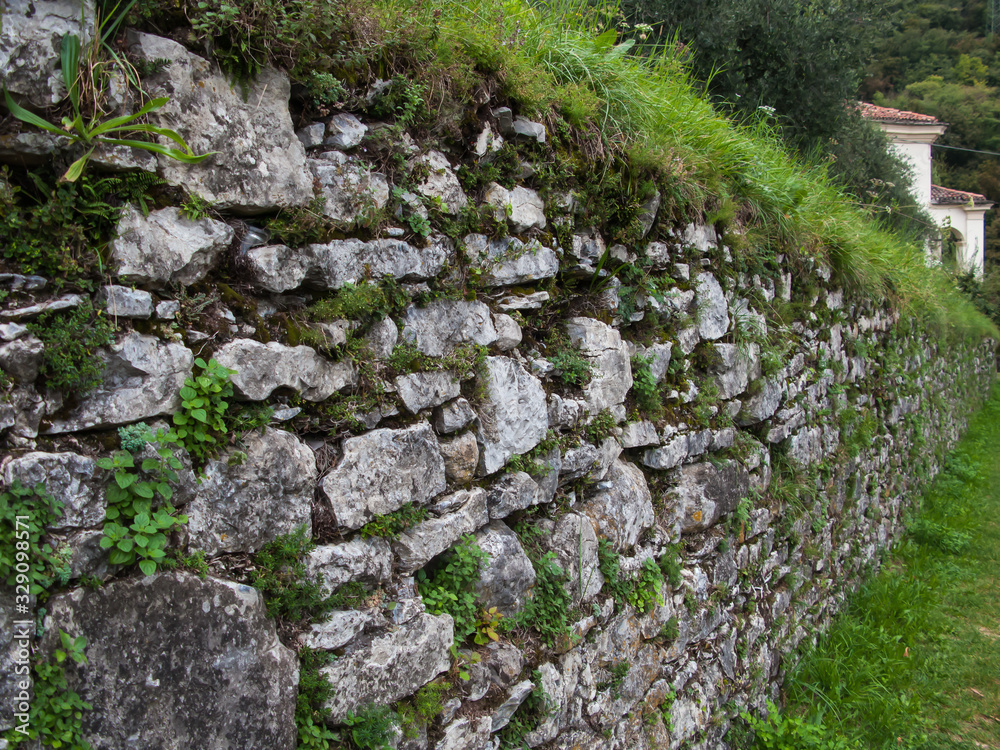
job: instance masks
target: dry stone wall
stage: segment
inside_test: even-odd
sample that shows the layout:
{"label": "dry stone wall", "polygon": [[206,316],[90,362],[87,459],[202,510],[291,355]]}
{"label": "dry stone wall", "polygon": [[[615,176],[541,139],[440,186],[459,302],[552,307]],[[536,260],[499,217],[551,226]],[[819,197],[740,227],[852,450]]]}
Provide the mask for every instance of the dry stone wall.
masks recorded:
{"label": "dry stone wall", "polygon": [[[495,748],[516,716],[528,746],[559,748],[719,748],[735,709],[776,694],[788,652],[823,628],[849,591],[902,532],[906,511],[994,380],[993,342],[944,340],[842,287],[827,267],[785,254],[752,273],[713,226],[658,215],[658,193],[640,214],[641,240],[611,247],[568,195],[546,197],[524,184],[466,193],[456,173],[482,167],[504,140],[544,142],[545,127],[495,111],[477,141],[446,153],[399,135],[422,179],[400,193],[365,159],[364,137],[381,126],[345,113],[293,130],[285,75],[269,70],[245,97],[230,89],[213,65],[170,40],[131,33],[134,54],[169,61],[148,83],[174,99],[154,116],[215,156],[198,166],[148,162],[167,181],[215,202],[212,217],[188,218],[174,206],[124,210],[108,250],[117,279],[90,295],[116,322],[116,342],[95,354],[105,366],[98,386],[68,398],[38,376],[44,346],[24,325],[45,310],[79,307],[87,294],[59,294],[53,279],[1,273],[0,362],[8,383],[0,402],[3,482],[45,485],[66,507],[46,537],[66,558],[69,571],[45,606],[36,647],[51,655],[61,630],[88,637],[89,665],[68,668],[69,685],[94,707],[84,715],[84,735],[96,748],[294,748],[297,649],[305,645],[337,655],[322,671],[333,687],[329,719],[334,725],[369,705],[393,705],[444,674],[452,686],[442,715],[392,744],[406,750]],[[184,453],[172,500],[189,519],[170,536],[174,550],[206,557],[209,575],[161,569],[152,576],[110,565],[100,543],[111,475],[95,462],[117,448],[117,427],[144,421],[154,425],[181,409],[180,390],[199,357],[233,368],[234,409],[265,403],[273,409],[269,425],[227,435],[215,456],[196,468]],[[519,626],[480,646],[461,636],[451,615],[427,611],[415,577],[470,534],[485,555],[475,590],[479,605],[513,622],[553,579],[545,560],[558,565],[568,628],[551,639]],[[254,552],[301,527],[315,541],[304,569],[331,596],[350,583],[366,586],[364,602],[303,627],[277,630],[259,591],[245,584]],[[317,195],[327,216],[355,229],[323,244],[254,244],[243,217],[305,206]],[[385,277],[405,296],[387,314],[311,322],[296,311],[343,288]],[[421,234],[408,219],[429,207],[447,216],[484,205],[494,216],[493,233]],[[412,506],[423,510],[417,523],[386,539],[363,532],[367,524]],[[40,63],[22,95],[45,102],[60,88]],[[15,657],[13,598],[0,598],[5,665]],[[625,283],[614,270],[624,262],[659,280],[656,284]],[[351,224],[361,213],[393,209],[373,225]],[[10,68],[0,55],[0,73],[21,82],[26,65]],[[63,25],[67,18],[54,12],[34,22]],[[4,669],[2,695],[12,695],[11,671]],[[4,154],[30,148],[7,137]],[[0,730],[14,724],[5,702]],[[48,159],[66,147],[53,139]]]}

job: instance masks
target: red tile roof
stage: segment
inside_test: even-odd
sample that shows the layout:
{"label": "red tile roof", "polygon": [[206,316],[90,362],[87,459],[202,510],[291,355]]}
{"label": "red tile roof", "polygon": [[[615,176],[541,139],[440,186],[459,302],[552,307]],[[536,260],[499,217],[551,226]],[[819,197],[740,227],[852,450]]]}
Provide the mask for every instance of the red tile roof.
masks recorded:
{"label": "red tile roof", "polygon": [[880,122],[897,123],[930,124],[943,124],[933,116],[907,111],[878,106],[869,103],[858,102],[860,113],[866,118]]}
{"label": "red tile roof", "polygon": [[941,205],[962,205],[969,204],[970,198],[975,206],[993,205],[993,202],[988,199],[983,195],[975,193],[946,188],[932,184],[931,189],[931,203]]}

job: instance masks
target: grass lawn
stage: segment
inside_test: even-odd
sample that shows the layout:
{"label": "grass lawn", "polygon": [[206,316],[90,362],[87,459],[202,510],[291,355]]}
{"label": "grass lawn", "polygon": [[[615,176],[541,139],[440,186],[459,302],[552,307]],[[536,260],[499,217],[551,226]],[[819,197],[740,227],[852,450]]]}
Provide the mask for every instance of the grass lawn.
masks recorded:
{"label": "grass lawn", "polygon": [[757,748],[851,748],[1000,748],[1000,385],[996,385],[990,399],[926,493],[905,541],[892,553],[879,574],[855,595],[815,648],[806,651],[785,684],[786,710],[778,723],[793,724],[805,716],[810,723],[823,722],[822,738],[796,739],[796,729],[785,739],[757,738]]}

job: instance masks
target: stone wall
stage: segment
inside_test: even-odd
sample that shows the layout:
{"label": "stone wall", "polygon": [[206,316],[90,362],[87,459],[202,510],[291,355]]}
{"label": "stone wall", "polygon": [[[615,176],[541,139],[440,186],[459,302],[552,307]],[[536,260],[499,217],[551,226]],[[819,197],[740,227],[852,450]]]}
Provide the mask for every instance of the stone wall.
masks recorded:
{"label": "stone wall", "polygon": [[[97,748],[293,748],[299,646],[331,651],[338,657],[322,670],[335,688],[328,706],[333,724],[370,704],[394,704],[444,673],[453,685],[445,712],[415,737],[397,737],[398,748],[487,748],[527,696],[544,694],[549,709],[532,721],[527,744],[557,748],[720,748],[735,706],[758,706],[780,686],[784,655],[827,623],[848,592],[902,532],[905,513],[994,381],[993,343],[942,338],[844,288],[825,265],[778,253],[767,266],[747,269],[731,233],[658,214],[658,192],[640,214],[641,240],[609,247],[570,194],[545,196],[523,184],[465,193],[455,171],[481,168],[502,143],[545,142],[545,127],[495,110],[473,143],[446,153],[403,138],[420,181],[401,194],[366,159],[364,136],[379,125],[343,113],[294,131],[285,76],[268,70],[246,97],[231,89],[214,67],[171,40],[131,34],[136,55],[173,61],[145,83],[173,99],[157,117],[214,157],[196,167],[120,153],[132,168],[155,170],[171,184],[214,201],[215,214],[191,220],[173,206],[124,210],[108,251],[118,278],[91,295],[116,322],[116,343],[96,354],[106,364],[99,386],[69,398],[38,378],[43,343],[23,326],[44,310],[80,306],[87,294],[59,294],[51,279],[0,274],[9,296],[0,302],[0,362],[9,383],[0,403],[3,482],[43,483],[66,507],[47,537],[69,557],[70,576],[45,604],[41,654],[52,653],[60,630],[88,637],[88,665],[68,668],[71,686],[94,706],[84,717],[85,736]],[[172,549],[207,558],[209,575],[112,567],[99,544],[111,477],[96,461],[118,447],[116,428],[145,420],[154,426],[181,408],[180,390],[199,357],[232,368],[236,402],[273,408],[268,427],[231,435],[197,473],[186,455],[172,498],[189,520],[171,537]],[[539,590],[539,556],[552,551],[564,575],[571,630],[550,641],[517,627],[484,646],[456,642],[452,617],[426,612],[414,576],[471,533],[486,556],[477,587],[478,603],[512,621]],[[332,594],[353,581],[368,587],[364,603],[305,627],[276,627],[259,592],[246,584],[254,552],[303,526],[314,539],[306,570]],[[250,217],[308,205],[316,193],[326,215],[349,230],[339,239],[297,247],[247,241]],[[299,313],[337,290],[384,277],[394,278],[405,297],[388,315],[313,322]],[[412,216],[457,216],[470,205],[493,212],[492,234],[420,233]],[[427,511],[417,524],[389,538],[366,534],[365,524],[412,505]],[[640,609],[610,593],[628,586],[604,579],[611,562],[625,582],[653,572],[653,599]],[[7,137],[4,158],[59,158],[66,145],[53,138],[44,149]],[[4,595],[2,638],[13,634],[13,599]],[[383,220],[366,226],[357,217],[375,209]],[[623,263],[642,272],[642,282],[617,270]],[[6,702],[0,728],[12,725]]]}

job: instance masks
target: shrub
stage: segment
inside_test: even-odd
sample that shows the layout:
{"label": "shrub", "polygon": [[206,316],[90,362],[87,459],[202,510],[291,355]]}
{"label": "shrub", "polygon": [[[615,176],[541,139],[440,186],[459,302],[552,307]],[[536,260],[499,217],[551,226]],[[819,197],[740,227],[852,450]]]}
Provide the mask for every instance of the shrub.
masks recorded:
{"label": "shrub", "polygon": [[362,538],[379,537],[393,539],[397,539],[401,533],[427,518],[429,512],[423,507],[406,502],[401,508],[388,514],[377,516],[360,529]]}
{"label": "shrub", "polygon": [[254,570],[251,575],[251,584],[264,594],[269,615],[293,622],[300,622],[321,616],[334,608],[335,601],[327,597],[323,588],[321,578],[311,579],[307,576],[305,560],[313,545],[307,534],[305,526],[301,526],[292,533],[280,536],[263,547],[254,557]]}
{"label": "shrub", "polygon": [[754,749],[759,750],[853,750],[861,746],[833,733],[824,726],[822,721],[811,723],[798,716],[780,713],[775,705],[768,700],[768,716],[766,721],[742,712],[741,717],[748,722],[755,735]]}

